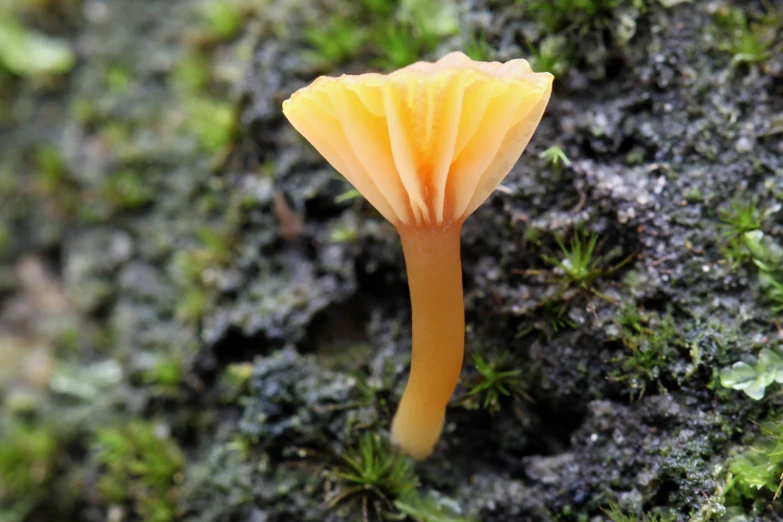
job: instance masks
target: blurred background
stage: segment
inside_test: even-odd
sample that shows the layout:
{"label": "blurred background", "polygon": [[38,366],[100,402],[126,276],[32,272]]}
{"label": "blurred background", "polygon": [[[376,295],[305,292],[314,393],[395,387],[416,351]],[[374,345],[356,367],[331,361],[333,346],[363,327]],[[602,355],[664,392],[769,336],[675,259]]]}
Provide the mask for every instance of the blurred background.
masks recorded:
{"label": "blurred background", "polygon": [[[0,0],[0,522],[79,521],[485,521],[780,520],[783,429],[781,322],[783,300],[783,4],[771,0]],[[557,76],[552,101],[527,151],[497,193],[466,223],[463,235],[468,354],[441,444],[432,459],[416,464],[389,447],[387,427],[406,380],[410,348],[410,312],[402,254],[396,232],[283,120],[281,102],[320,75],[390,70],[456,50],[478,60],[522,59]]]}

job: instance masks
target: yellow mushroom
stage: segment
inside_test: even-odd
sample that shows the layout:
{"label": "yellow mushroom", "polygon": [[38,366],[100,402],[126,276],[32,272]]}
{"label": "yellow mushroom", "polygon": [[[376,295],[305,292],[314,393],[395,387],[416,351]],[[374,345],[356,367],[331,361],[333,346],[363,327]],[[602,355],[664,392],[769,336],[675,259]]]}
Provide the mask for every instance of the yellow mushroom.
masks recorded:
{"label": "yellow mushroom", "polygon": [[460,252],[460,232],[463,221],[481,205],[513,167],[530,140],[542,116],[551,94],[552,74],[532,72],[527,60],[518,59],[503,63],[476,62],[456,51],[433,63],[419,62],[387,75],[373,73],[320,78],[292,95],[283,105],[283,112],[295,128],[400,232],[408,276],[412,308],[413,349],[410,376],[392,424],[392,439],[411,455],[419,460],[430,455],[442,431],[445,409],[458,381],[464,352],[464,309]]}

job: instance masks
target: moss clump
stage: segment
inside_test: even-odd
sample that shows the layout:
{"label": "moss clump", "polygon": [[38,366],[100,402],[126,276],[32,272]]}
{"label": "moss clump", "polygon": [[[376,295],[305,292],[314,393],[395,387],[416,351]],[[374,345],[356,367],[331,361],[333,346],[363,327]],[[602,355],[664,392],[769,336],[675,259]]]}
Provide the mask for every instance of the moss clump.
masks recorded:
{"label": "moss clump", "polygon": [[770,6],[767,13],[753,13],[739,8],[723,6],[715,12],[714,20],[718,30],[718,47],[732,56],[732,65],[761,65],[771,57],[776,50],[780,50],[779,40],[777,34],[783,24],[783,17]]}
{"label": "moss clump", "polygon": [[761,435],[746,449],[730,458],[728,465],[732,475],[726,487],[726,506],[742,506],[746,512],[751,509],[758,511],[771,500],[776,502],[783,489],[783,424],[780,420],[766,421],[761,426]]}
{"label": "moss clump", "polygon": [[748,251],[745,244],[744,233],[760,229],[762,225],[762,215],[757,202],[752,201],[748,202],[736,201],[731,204],[731,208],[724,210],[719,213],[721,221],[724,225],[724,234],[726,241],[723,247],[724,253],[735,269],[749,258]]}
{"label": "moss clump", "polygon": [[649,385],[660,380],[662,373],[676,353],[675,346],[679,343],[677,330],[670,314],[663,317],[642,314],[633,304],[626,304],[619,314],[620,339],[628,351],[623,355],[611,360],[619,367],[608,376],[611,380],[629,383],[631,396],[641,398]]}
{"label": "moss clump", "polygon": [[386,69],[399,68],[419,60],[428,53],[432,52],[443,39],[458,32],[455,4],[451,1],[441,2],[433,0],[411,0],[400,2],[391,2],[387,0],[364,0],[356,5],[350,16],[341,13],[333,16],[325,22],[319,21],[305,31],[305,40],[309,48],[304,55],[310,65],[320,70],[329,70],[358,56],[360,52],[369,52],[376,66]]}
{"label": "moss clump", "polygon": [[405,492],[416,487],[418,480],[409,461],[394,450],[386,440],[375,434],[366,434],[361,438],[357,447],[342,454],[342,464],[328,472],[327,476],[333,488],[327,495],[327,505],[333,507],[350,500],[358,500],[363,505],[362,510],[366,513],[369,505],[378,512],[393,510],[393,501]]}
{"label": "moss clump", "polygon": [[603,64],[610,50],[626,45],[636,33],[637,20],[647,8],[647,0],[517,0],[517,4],[523,8],[523,17],[538,24],[527,44],[534,55],[533,61],[538,69],[558,74],[566,72],[568,64],[585,63],[599,76],[603,76]]}
{"label": "moss clump", "polygon": [[4,420],[0,429],[0,512],[4,503],[23,497],[33,498],[43,493],[42,488],[50,478],[58,446],[57,434],[45,427],[13,418]]}
{"label": "moss clump", "polygon": [[608,508],[603,511],[612,522],[670,522],[674,520],[674,517],[666,515],[653,513],[651,514],[642,514],[639,509],[630,510],[630,512],[622,509],[617,503],[610,503]]}
{"label": "moss clump", "polygon": [[562,275],[558,277],[558,281],[564,289],[570,286],[578,287],[584,290],[592,289],[596,280],[605,273],[602,259],[596,252],[599,238],[597,234],[577,228],[572,235],[570,243],[566,245],[559,234],[555,234],[555,239],[563,255],[562,259],[549,255],[542,256],[543,260],[552,265],[560,271]]}
{"label": "moss clump", "polygon": [[126,425],[98,430],[93,441],[93,451],[96,459],[101,468],[101,475],[97,487],[107,503],[129,503],[136,514],[150,522],[168,522],[175,519],[175,509],[184,461],[184,455],[176,442],[166,431],[166,425],[135,419]]}
{"label": "moss clump", "polygon": [[106,201],[116,210],[132,210],[143,206],[153,201],[156,193],[155,189],[148,181],[144,179],[144,175],[137,171],[128,169],[130,170],[122,170],[109,176],[104,185],[102,191],[101,198]]}
{"label": "moss clump", "polygon": [[487,358],[480,353],[476,352],[472,354],[473,367],[478,374],[476,378],[465,383],[467,390],[466,396],[462,403],[465,407],[473,409],[479,407],[486,409],[495,414],[500,410],[502,398],[524,393],[523,388],[524,381],[522,375],[522,370],[515,369],[516,365],[511,360],[508,352],[504,352],[493,358]]}
{"label": "moss clump", "polygon": [[188,114],[188,129],[197,139],[202,149],[207,153],[216,154],[223,152],[232,142],[236,133],[236,113],[234,107],[229,103],[204,97],[190,97],[186,102],[186,110]]}

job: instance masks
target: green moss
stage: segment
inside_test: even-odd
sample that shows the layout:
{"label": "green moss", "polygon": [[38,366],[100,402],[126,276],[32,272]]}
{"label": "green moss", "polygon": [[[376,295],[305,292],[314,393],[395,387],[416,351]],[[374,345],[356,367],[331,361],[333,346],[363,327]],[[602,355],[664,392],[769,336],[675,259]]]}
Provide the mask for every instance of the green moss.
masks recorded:
{"label": "green moss", "polygon": [[143,379],[146,384],[156,387],[161,391],[170,393],[180,384],[183,378],[183,364],[177,357],[169,356],[165,356],[156,361],[152,368],[144,372]]}
{"label": "green moss", "polygon": [[230,234],[227,234],[223,231],[213,228],[204,226],[199,228],[196,233],[197,237],[206,250],[205,251],[207,258],[217,264],[225,264],[230,263],[234,248],[234,242]]}
{"label": "green moss", "polygon": [[559,170],[565,167],[569,167],[572,163],[560,146],[554,145],[539,154],[539,158],[543,159],[548,164],[555,170]]}
{"label": "green moss", "polygon": [[490,359],[484,357],[481,353],[475,352],[472,356],[473,368],[478,375],[475,379],[465,382],[467,393],[462,403],[466,408],[474,408],[481,407],[495,413],[499,411],[502,397],[508,397],[514,395],[523,394],[523,383],[522,370],[516,369],[516,365],[511,361],[508,352],[502,352],[497,356]]}
{"label": "green moss", "polygon": [[620,329],[620,339],[627,350],[626,354],[612,360],[619,367],[608,375],[611,380],[629,383],[631,396],[642,397],[648,385],[658,381],[662,372],[674,356],[676,345],[681,343],[676,329],[670,314],[663,317],[642,314],[633,304],[625,304],[618,317],[618,325]]}
{"label": "green moss", "polygon": [[720,31],[721,40],[719,46],[722,50],[732,55],[732,64],[759,64],[771,57],[777,41],[777,33],[783,25],[783,17],[771,8],[766,15],[758,14],[750,14],[745,10],[738,8],[724,6],[716,11],[714,19]]}
{"label": "green moss", "polygon": [[375,434],[366,434],[360,440],[358,446],[342,455],[342,464],[327,474],[337,487],[327,496],[327,506],[334,507],[342,502],[357,501],[365,505],[371,501],[377,500],[382,502],[388,510],[392,512],[394,499],[417,486],[418,480],[408,459],[396,452],[386,440]]}
{"label": "green moss", "polygon": [[175,508],[178,492],[178,485],[182,480],[184,456],[178,445],[165,431],[164,426],[137,419],[122,426],[97,430],[91,449],[102,469],[97,488],[107,502],[116,503],[130,502],[136,514],[149,522],[168,522],[176,519]]}
{"label": "green moss", "polygon": [[11,241],[12,240],[11,235],[10,227],[0,217],[0,259],[4,255],[6,251],[10,249]]}
{"label": "green moss", "polygon": [[45,427],[13,418],[4,417],[0,427],[0,501],[8,498],[33,497],[42,491],[38,490],[50,479],[58,446],[57,437],[55,433]]}
{"label": "green moss", "polygon": [[347,225],[341,226],[333,227],[330,232],[329,237],[330,241],[334,243],[339,243],[352,242],[356,241],[358,236],[358,232],[354,226]]}
{"label": "green moss", "polygon": [[547,255],[541,256],[546,262],[562,270],[563,276],[560,280],[564,285],[573,285],[585,289],[590,289],[596,280],[603,272],[600,258],[596,253],[596,248],[598,241],[598,234],[585,232],[581,229],[576,229],[573,234],[570,243],[567,247],[559,234],[555,234],[555,239],[564,257],[560,259]]}
{"label": "green moss", "polygon": [[407,0],[401,2],[396,17],[382,20],[372,29],[371,36],[379,55],[375,62],[380,67],[387,69],[396,69],[422,59],[424,55],[433,51],[445,37],[456,34],[458,27],[454,3],[450,1],[441,2],[434,0]]}
{"label": "green moss", "polygon": [[128,89],[133,78],[131,71],[118,65],[114,65],[107,68],[105,81],[107,88],[114,93],[121,93]]}
{"label": "green moss", "polygon": [[783,246],[759,230],[754,230],[743,234],[744,241],[750,253],[754,263],[759,270],[759,284],[766,299],[771,305],[775,313],[783,312]]}
{"label": "green moss", "polygon": [[377,65],[385,69],[395,69],[403,67],[417,61],[424,54],[432,50],[437,42],[425,35],[417,35],[411,25],[401,25],[392,20],[373,33],[373,42],[379,50],[381,56],[374,61]]}
{"label": "green moss", "polygon": [[541,23],[546,34],[557,34],[565,31],[583,35],[592,32],[608,28],[612,24],[616,10],[628,6],[640,9],[646,8],[646,0],[517,0],[517,3],[523,6],[528,14]]}
{"label": "green moss", "polygon": [[197,138],[204,151],[214,154],[224,151],[232,142],[236,133],[236,116],[234,108],[230,103],[203,97],[193,97],[186,100],[186,108],[188,115],[187,125],[189,129]]}
{"label": "green moss", "polygon": [[616,503],[610,503],[608,508],[603,511],[612,522],[670,522],[676,519],[675,517],[666,515],[653,513],[649,514],[642,514],[638,508],[629,512],[625,511]]}
{"label": "green moss", "polygon": [[175,86],[190,94],[197,94],[203,92],[209,84],[211,77],[211,73],[210,60],[204,53],[196,51],[188,51],[183,57],[178,60],[171,74],[171,80]]}
{"label": "green moss", "polygon": [[182,288],[182,297],[178,304],[176,314],[179,319],[188,322],[195,322],[200,318],[204,310],[209,306],[213,293],[203,278],[204,272],[210,268],[220,268],[230,263],[234,254],[235,246],[233,235],[224,230],[212,228],[204,226],[198,229],[195,235],[201,245],[179,253],[173,258],[173,269],[177,280]]}
{"label": "green moss", "polygon": [[736,268],[750,257],[745,243],[744,234],[751,231],[760,229],[762,225],[762,215],[757,202],[753,201],[736,201],[731,204],[731,209],[724,209],[719,212],[720,219],[724,226],[725,243],[721,246],[724,254],[731,263],[733,268]]}
{"label": "green moss", "polygon": [[544,299],[537,306],[530,310],[526,311],[526,315],[530,317],[533,323],[522,329],[517,333],[516,337],[520,338],[528,335],[534,332],[538,332],[544,335],[547,340],[551,340],[554,335],[559,332],[576,326],[574,322],[567,316],[569,302],[562,297],[562,289],[558,295]]}
{"label": "green moss", "polygon": [[210,40],[219,41],[229,40],[238,34],[243,25],[243,7],[239,2],[232,0],[208,0],[202,6],[201,12],[205,30],[205,37]]}
{"label": "green moss", "polygon": [[186,289],[177,306],[176,313],[177,318],[182,321],[188,323],[194,323],[200,319],[208,305],[210,300],[209,295],[204,288],[197,287]]}
{"label": "green moss", "polygon": [[463,40],[463,52],[473,60],[482,61],[491,61],[495,59],[496,51],[488,42],[484,33],[478,35],[471,33],[468,37]]}
{"label": "green moss", "polygon": [[312,49],[305,54],[305,59],[313,66],[321,70],[328,70],[356,56],[365,44],[367,33],[365,29],[351,20],[340,17],[333,17],[325,24],[321,23],[308,28],[305,32],[305,39]]}
{"label": "green moss", "polygon": [[253,365],[250,363],[236,363],[227,365],[221,376],[221,399],[226,403],[232,402],[238,398],[244,391],[253,372]]}
{"label": "green moss", "polygon": [[66,176],[66,172],[62,156],[57,148],[48,144],[40,144],[35,151],[35,160],[37,168],[39,187],[42,191],[48,194],[54,193],[61,188]]}
{"label": "green moss", "polygon": [[382,19],[393,15],[399,4],[399,0],[361,0],[360,2],[363,8],[375,19]]}
{"label": "green moss", "polygon": [[334,201],[338,204],[353,200],[362,197],[358,190],[354,189],[350,189],[343,192],[336,197]]}
{"label": "green moss", "polygon": [[110,175],[105,182],[101,192],[102,198],[106,201],[116,210],[132,210],[143,206],[153,201],[156,194],[156,189],[145,180],[143,174],[135,170],[122,170]]}
{"label": "green moss", "polygon": [[304,59],[314,67],[321,70],[328,70],[359,56],[360,52],[368,54],[377,67],[387,69],[397,69],[422,59],[428,53],[432,52],[443,39],[457,33],[458,29],[455,4],[451,1],[421,0],[406,0],[399,2],[384,0],[362,0],[349,15],[339,14],[306,29],[304,39],[309,48],[303,55]]}
{"label": "green moss", "polygon": [[594,76],[603,74],[603,64],[610,49],[625,45],[636,32],[637,18],[646,10],[647,0],[516,0],[522,9],[522,17],[528,21],[536,23],[536,30],[528,33],[527,45],[533,70],[547,71],[556,75],[565,74],[572,64],[589,66]]}
{"label": "green moss", "polygon": [[726,489],[726,505],[742,505],[748,499],[755,503],[776,500],[780,495],[783,488],[783,421],[768,421],[761,425],[761,434],[748,449],[732,457],[729,461],[729,469],[733,475]]}
{"label": "green moss", "polygon": [[533,70],[537,72],[549,72],[556,76],[564,73],[570,65],[570,52],[568,49],[568,41],[566,37],[561,35],[550,35],[545,37],[535,46],[530,46],[529,51],[529,61]]}

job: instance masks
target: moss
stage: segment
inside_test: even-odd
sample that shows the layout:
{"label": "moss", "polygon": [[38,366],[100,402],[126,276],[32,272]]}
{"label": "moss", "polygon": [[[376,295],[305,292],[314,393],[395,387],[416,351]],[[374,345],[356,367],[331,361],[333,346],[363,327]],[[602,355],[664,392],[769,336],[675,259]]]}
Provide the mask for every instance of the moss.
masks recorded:
{"label": "moss", "polygon": [[44,487],[51,477],[58,448],[57,434],[46,427],[18,419],[5,417],[0,430],[0,506],[5,501],[27,497],[34,498],[44,493]]}
{"label": "moss", "polygon": [[304,34],[308,49],[304,54],[305,61],[317,69],[326,71],[355,58],[363,51],[371,55],[376,66],[386,69],[399,68],[419,60],[428,53],[432,52],[442,40],[457,33],[456,8],[452,1],[438,2],[431,0],[408,0],[400,3],[383,0],[365,0],[358,4],[350,15],[336,14],[307,28]]}
{"label": "moss", "polygon": [[507,396],[524,394],[524,381],[523,372],[511,361],[508,352],[503,352],[496,356],[488,358],[476,351],[471,357],[474,370],[478,374],[475,379],[464,382],[467,391],[466,396],[462,403],[465,407],[472,409],[480,407],[488,410],[492,413],[498,412],[501,407],[501,400]]}
{"label": "moss", "polygon": [[234,250],[233,238],[227,232],[203,226],[195,232],[200,246],[179,252],[172,261],[173,270],[183,291],[181,299],[177,307],[177,317],[186,322],[196,322],[214,299],[214,291],[204,277],[206,272],[210,269],[219,269],[231,261]]}
{"label": "moss", "polygon": [[471,33],[464,39],[462,47],[465,54],[474,60],[481,61],[492,61],[495,59],[496,51],[488,41],[485,34],[479,34]]}
{"label": "moss", "polygon": [[530,46],[530,61],[532,69],[539,72],[549,72],[557,76],[559,76],[566,72],[572,58],[571,54],[568,50],[568,41],[566,37],[562,35],[551,35],[543,38],[536,47]]}
{"label": "moss", "polygon": [[176,357],[167,355],[158,359],[151,368],[145,371],[143,375],[143,379],[144,383],[152,387],[153,392],[157,395],[164,396],[171,396],[176,394],[177,388],[182,381],[184,376],[183,362]]}
{"label": "moss", "polygon": [[211,80],[212,73],[210,59],[207,54],[197,50],[189,50],[176,62],[170,78],[174,85],[178,88],[189,94],[196,94],[204,92]]}
{"label": "moss", "polygon": [[744,450],[729,458],[728,467],[732,475],[725,489],[726,501],[727,506],[742,506],[746,511],[752,509],[758,512],[764,511],[770,503],[774,503],[778,498],[783,490],[783,422],[772,420],[762,424],[760,428],[761,434]]}
{"label": "moss", "polygon": [[722,6],[715,12],[714,19],[719,29],[720,39],[719,48],[732,56],[732,64],[739,64],[754,65],[761,64],[771,57],[775,48],[776,34],[783,25],[783,17],[770,6],[766,14],[754,13],[732,6]]}
{"label": "moss", "polygon": [[187,127],[194,134],[203,150],[211,154],[217,154],[224,151],[232,142],[236,133],[236,114],[233,106],[227,102],[201,97],[193,97],[186,100],[186,109],[188,114]]}
{"label": "moss", "polygon": [[754,230],[743,235],[744,242],[748,249],[755,264],[759,270],[759,284],[766,299],[772,307],[773,311],[777,313],[783,311],[783,246],[769,236],[758,230]]}
{"label": "moss", "polygon": [[642,514],[639,509],[627,511],[623,510],[617,503],[610,503],[608,509],[604,510],[607,517],[613,522],[673,522],[674,518],[673,516],[653,513],[647,514]]}
{"label": "moss", "polygon": [[620,338],[627,350],[626,354],[612,360],[619,368],[610,373],[609,379],[628,383],[630,397],[641,397],[651,383],[659,382],[668,365],[673,359],[676,352],[675,346],[682,343],[670,313],[663,317],[643,314],[637,310],[634,304],[626,304],[619,314],[618,321],[621,331]]}
{"label": "moss", "polygon": [[336,227],[333,227],[330,233],[329,238],[331,242],[336,243],[352,242],[356,240],[358,236],[358,232],[355,227],[349,226],[340,226]]}
{"label": "moss", "polygon": [[208,0],[202,3],[201,8],[202,21],[204,28],[204,36],[211,41],[224,41],[233,38],[241,29],[243,25],[244,6],[240,2],[233,0]]}
{"label": "moss", "polygon": [[11,235],[10,228],[4,221],[0,219],[0,259],[10,249],[11,241]]}
{"label": "moss", "polygon": [[148,181],[144,179],[144,174],[135,170],[121,170],[121,171],[111,174],[105,182],[102,190],[101,199],[109,203],[115,210],[133,210],[143,206],[153,201],[155,197],[156,193],[155,187],[151,185]]}
{"label": "moss", "polygon": [[722,245],[723,253],[731,263],[732,267],[736,268],[749,259],[749,253],[745,244],[744,233],[760,229],[762,225],[762,215],[758,203],[753,201],[733,201],[730,209],[722,209],[719,214],[722,222],[725,226],[724,235],[725,241]]}
{"label": "moss", "polygon": [[[567,63],[587,62],[591,68],[603,74],[603,66],[601,62],[606,59],[609,50],[626,45],[636,32],[636,20],[647,7],[647,0],[516,0],[517,5],[521,6],[525,17],[539,24],[538,37],[530,39],[527,43],[534,55],[534,61],[538,70],[548,71],[557,75],[564,73]],[[606,35],[610,36],[609,44],[606,46]]]}
{"label": "moss", "polygon": [[334,68],[340,64],[355,57],[365,43],[367,34],[365,29],[352,21],[339,17],[332,17],[326,24],[320,23],[312,26],[305,32],[306,40],[312,49],[305,54],[305,59],[318,69],[327,71]]}
{"label": "moss", "polygon": [[131,71],[128,70],[120,66],[115,65],[108,68],[105,79],[106,87],[111,91],[115,93],[121,93],[127,90],[133,79]]}
{"label": "moss", "polygon": [[556,234],[555,239],[563,255],[562,259],[547,255],[542,257],[545,261],[559,269],[563,275],[560,279],[561,284],[565,286],[572,285],[585,289],[591,288],[596,280],[603,272],[601,265],[601,260],[596,254],[596,249],[599,239],[597,234],[584,232],[580,229],[576,229],[573,234],[570,243],[567,247],[560,236]]}
{"label": "moss", "polygon": [[342,464],[328,472],[328,479],[334,483],[334,488],[327,496],[326,501],[328,506],[333,508],[344,502],[357,502],[363,506],[362,511],[367,512],[367,505],[372,506],[379,514],[394,510],[393,500],[417,486],[418,480],[414,473],[412,464],[392,448],[390,444],[376,434],[366,434],[360,440],[356,448],[344,452],[341,456]]}
{"label": "moss", "polygon": [[552,169],[557,170],[571,166],[571,162],[561,147],[557,145],[553,145],[548,148],[539,154],[539,158],[543,159]]}
{"label": "moss", "polygon": [[100,493],[107,502],[116,503],[131,502],[134,512],[145,520],[152,522],[167,522],[176,519],[175,509],[178,492],[178,485],[182,480],[182,470],[184,463],[184,455],[175,441],[167,434],[165,425],[139,420],[134,420],[121,427],[99,429],[91,446],[96,460],[102,469],[98,485]]}

